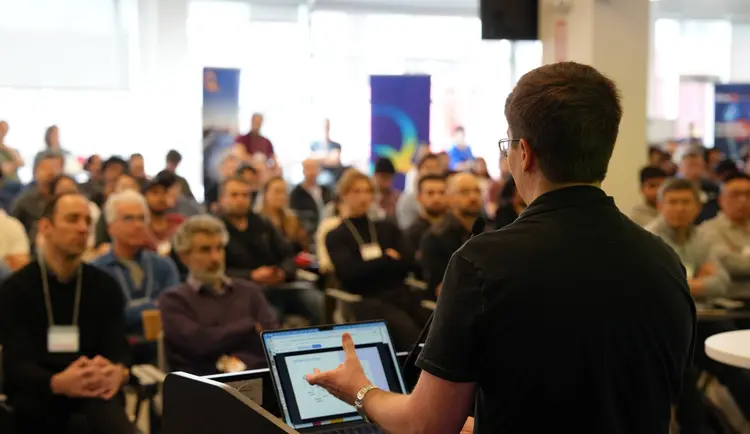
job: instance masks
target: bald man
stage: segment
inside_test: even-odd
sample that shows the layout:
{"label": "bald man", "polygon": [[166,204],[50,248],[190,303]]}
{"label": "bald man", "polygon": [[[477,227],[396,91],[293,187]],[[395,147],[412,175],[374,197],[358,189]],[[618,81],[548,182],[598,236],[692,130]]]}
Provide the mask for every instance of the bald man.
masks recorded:
{"label": "bald man", "polygon": [[476,177],[470,173],[460,173],[449,177],[447,190],[449,210],[441,220],[435,223],[431,229],[424,235],[421,245],[423,274],[427,281],[429,290],[437,297],[445,271],[452,255],[459,248],[469,239],[473,223],[482,211],[482,195],[479,183]]}
{"label": "bald man", "polygon": [[321,168],[319,162],[313,158],[308,158],[302,162],[304,178],[303,182],[297,185],[292,191],[290,195],[290,208],[296,212],[299,219],[307,233],[314,234],[321,219],[322,210],[325,205],[332,200],[333,196],[332,191],[327,186],[319,185],[318,180]]}

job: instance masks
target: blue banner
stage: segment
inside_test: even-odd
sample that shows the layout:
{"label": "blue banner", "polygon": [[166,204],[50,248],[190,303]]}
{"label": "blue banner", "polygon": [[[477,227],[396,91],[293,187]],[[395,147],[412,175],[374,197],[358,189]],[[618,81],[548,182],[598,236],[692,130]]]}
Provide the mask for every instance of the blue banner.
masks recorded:
{"label": "blue banner", "polygon": [[371,115],[371,163],[383,157],[391,159],[398,173],[393,185],[403,191],[405,175],[412,167],[413,156],[420,143],[429,143],[431,92],[431,77],[424,75],[409,75],[405,76],[370,76],[372,114]]}
{"label": "blue banner", "polygon": [[738,159],[743,148],[750,145],[750,84],[715,85],[715,139],[714,146],[731,158]]}
{"label": "blue banner", "polygon": [[210,68],[204,68],[203,75],[203,154],[204,186],[206,190],[218,182],[218,174],[217,169],[222,158],[231,148],[233,144],[238,125],[239,107],[239,90],[240,70],[236,69]]}

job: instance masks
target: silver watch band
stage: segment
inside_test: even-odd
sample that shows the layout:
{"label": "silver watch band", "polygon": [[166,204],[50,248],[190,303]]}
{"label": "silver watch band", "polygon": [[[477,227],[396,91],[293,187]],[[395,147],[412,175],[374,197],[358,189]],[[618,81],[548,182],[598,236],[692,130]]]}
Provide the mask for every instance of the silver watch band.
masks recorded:
{"label": "silver watch band", "polygon": [[364,404],[364,399],[368,393],[373,390],[380,389],[379,387],[371,384],[364,387],[358,391],[354,404],[356,410],[364,420],[366,423],[370,423],[369,419],[366,415],[363,408]]}

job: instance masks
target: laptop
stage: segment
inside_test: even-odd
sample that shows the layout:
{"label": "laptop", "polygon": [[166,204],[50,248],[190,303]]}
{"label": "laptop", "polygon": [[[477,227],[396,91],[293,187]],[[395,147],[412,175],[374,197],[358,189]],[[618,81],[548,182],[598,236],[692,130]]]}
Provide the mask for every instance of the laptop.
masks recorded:
{"label": "laptop", "polygon": [[359,323],[264,332],[262,338],[274,388],[278,398],[283,418],[288,425],[301,433],[348,434],[382,433],[375,425],[367,424],[353,407],[337,399],[322,388],[309,385],[305,377],[317,368],[323,371],[333,369],[343,363],[345,357],[342,346],[342,334],[348,332],[352,337],[359,357],[368,378],[381,389],[404,394],[405,388],[392,341],[384,320]]}

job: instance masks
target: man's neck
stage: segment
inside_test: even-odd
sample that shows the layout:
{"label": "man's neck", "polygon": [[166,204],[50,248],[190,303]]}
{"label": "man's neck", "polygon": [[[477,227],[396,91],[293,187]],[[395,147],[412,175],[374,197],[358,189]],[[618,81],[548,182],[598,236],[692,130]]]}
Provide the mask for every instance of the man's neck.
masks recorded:
{"label": "man's neck", "polygon": [[71,257],[66,257],[55,252],[51,252],[52,248],[48,245],[43,250],[42,255],[44,259],[45,266],[47,270],[51,271],[61,280],[66,280],[71,277],[81,263],[81,256]]}
{"label": "man's neck", "polygon": [[466,230],[471,230],[475,220],[476,220],[477,216],[467,216],[463,214],[458,210],[454,210],[453,213],[454,216],[461,224]]}
{"label": "man's neck", "polygon": [[113,244],[112,250],[116,258],[130,260],[134,259],[139,249],[133,247],[124,245],[121,243],[115,241]]}
{"label": "man's neck", "polygon": [[549,192],[550,192],[570,187],[579,186],[589,186],[594,187],[601,188],[601,182],[591,183],[569,183],[553,184],[548,182],[544,180],[541,180],[532,188],[531,193],[529,198],[523,197],[524,201],[528,204],[530,204],[540,196]]}

